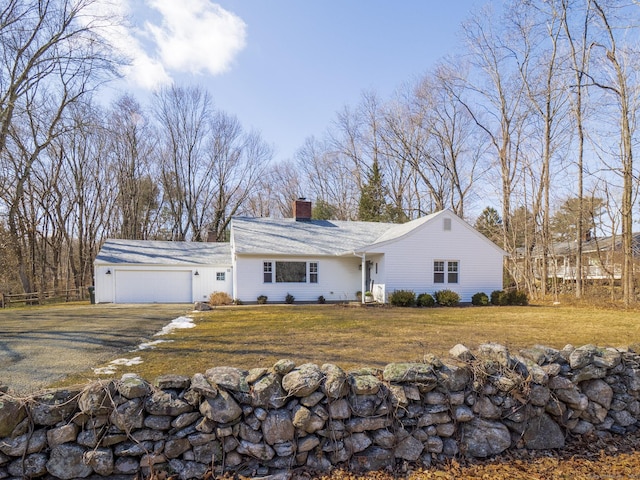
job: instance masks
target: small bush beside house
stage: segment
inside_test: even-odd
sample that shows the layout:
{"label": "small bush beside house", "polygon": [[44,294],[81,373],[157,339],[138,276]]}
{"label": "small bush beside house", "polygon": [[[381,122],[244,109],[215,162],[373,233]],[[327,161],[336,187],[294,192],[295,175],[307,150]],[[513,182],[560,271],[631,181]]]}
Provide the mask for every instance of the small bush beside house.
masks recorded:
{"label": "small bush beside house", "polygon": [[452,290],[444,289],[434,293],[435,300],[439,305],[446,306],[450,307],[459,305],[460,299],[460,295]]}
{"label": "small bush beside house", "polygon": [[491,305],[504,306],[514,305],[517,306],[524,306],[528,305],[528,297],[525,291],[519,290],[512,290],[508,292],[501,290],[496,290],[491,293]]}
{"label": "small bush beside house", "polygon": [[266,304],[268,299],[269,298],[265,295],[261,295],[257,297],[257,303],[260,304]]}
{"label": "small bush beside house", "polygon": [[389,297],[389,301],[391,305],[395,306],[404,307],[411,307],[416,305],[416,297],[415,292],[408,290],[395,290]]}
{"label": "small bush beside house", "polygon": [[422,307],[432,307],[435,305],[435,301],[432,295],[431,295],[427,293],[423,293],[419,295],[418,296],[416,302],[417,306]]}
{"label": "small bush beside house", "polygon": [[232,298],[225,292],[213,292],[209,298],[209,305],[211,306],[230,305],[234,303]]}
{"label": "small bush beside house", "polygon": [[479,306],[485,306],[489,305],[489,297],[483,292],[478,292],[472,296],[472,305]]}

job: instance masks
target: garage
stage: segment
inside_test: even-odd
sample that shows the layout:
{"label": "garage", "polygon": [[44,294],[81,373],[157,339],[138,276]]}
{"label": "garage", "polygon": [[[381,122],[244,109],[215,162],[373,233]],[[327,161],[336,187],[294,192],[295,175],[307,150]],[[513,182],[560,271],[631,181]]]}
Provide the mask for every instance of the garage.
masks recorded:
{"label": "garage", "polygon": [[190,303],[192,299],[192,270],[183,271],[177,270],[116,270],[115,275],[115,303]]}
{"label": "garage", "polygon": [[232,267],[230,245],[225,243],[185,242],[138,240],[109,239],[105,241],[94,262],[95,303],[139,304],[144,303],[190,303],[198,301],[207,301],[212,292],[225,292],[232,296]]}

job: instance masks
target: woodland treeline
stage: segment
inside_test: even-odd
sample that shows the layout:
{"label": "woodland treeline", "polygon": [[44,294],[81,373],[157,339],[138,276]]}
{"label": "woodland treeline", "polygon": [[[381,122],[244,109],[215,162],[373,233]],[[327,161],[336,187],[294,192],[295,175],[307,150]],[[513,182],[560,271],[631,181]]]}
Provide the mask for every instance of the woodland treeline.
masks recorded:
{"label": "woodland treeline", "polygon": [[[105,105],[104,92],[126,61],[108,42],[105,30],[122,19],[98,16],[92,6],[99,0],[5,0],[0,7],[0,292],[23,292],[92,285],[92,262],[104,238],[120,238],[204,241],[209,237],[224,242],[232,215],[291,216],[291,200],[303,196],[313,200],[315,218],[403,222],[446,207],[456,212],[514,256],[506,262],[510,278],[535,296],[549,295],[549,269],[557,240],[577,242],[573,263],[580,272],[586,260],[578,239],[618,235],[622,276],[618,299],[627,304],[635,302],[633,225],[637,210],[638,170],[632,159],[637,148],[636,116],[640,107],[639,3],[629,0],[514,0],[477,9],[460,28],[461,42],[454,54],[424,68],[424,75],[407,81],[385,99],[373,91],[363,92],[359,103],[342,108],[325,131],[307,139],[292,158],[276,158],[275,149],[257,132],[246,129],[232,113],[217,109],[214,97],[202,87],[170,85],[142,99],[126,93]],[[586,283],[580,274],[572,287],[577,297],[583,296]],[[420,45],[414,45],[416,64],[420,65]]]}

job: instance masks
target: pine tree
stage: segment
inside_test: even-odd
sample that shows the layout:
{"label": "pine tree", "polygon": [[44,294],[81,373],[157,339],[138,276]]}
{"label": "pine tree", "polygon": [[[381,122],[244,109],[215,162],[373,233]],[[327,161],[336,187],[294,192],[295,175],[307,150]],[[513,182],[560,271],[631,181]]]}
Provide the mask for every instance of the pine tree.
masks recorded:
{"label": "pine tree", "polygon": [[366,184],[362,188],[360,197],[358,214],[359,220],[364,221],[380,222],[385,221],[388,208],[385,199],[385,193],[383,183],[382,175],[379,168],[378,162],[374,161],[368,176]]}

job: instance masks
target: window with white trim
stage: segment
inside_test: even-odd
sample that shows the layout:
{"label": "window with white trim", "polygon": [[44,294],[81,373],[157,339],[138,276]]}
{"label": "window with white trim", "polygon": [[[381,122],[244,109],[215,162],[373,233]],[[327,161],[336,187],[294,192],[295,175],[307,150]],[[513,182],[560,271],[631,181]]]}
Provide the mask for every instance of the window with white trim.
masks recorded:
{"label": "window with white trim", "polygon": [[216,281],[225,281],[225,276],[226,278],[225,272],[216,272]]}
{"label": "window with white trim", "polygon": [[318,283],[318,262],[309,262],[309,282],[312,283]]}
{"label": "window with white trim", "polygon": [[273,266],[272,262],[265,262],[267,261],[263,262],[263,282],[266,283],[272,283],[273,279]]}
{"label": "window with white trim", "polygon": [[459,261],[449,261],[435,260],[433,266],[433,271],[434,273],[433,282],[442,284],[447,283],[453,284],[457,284],[459,280]]}

